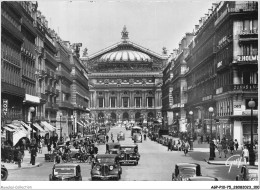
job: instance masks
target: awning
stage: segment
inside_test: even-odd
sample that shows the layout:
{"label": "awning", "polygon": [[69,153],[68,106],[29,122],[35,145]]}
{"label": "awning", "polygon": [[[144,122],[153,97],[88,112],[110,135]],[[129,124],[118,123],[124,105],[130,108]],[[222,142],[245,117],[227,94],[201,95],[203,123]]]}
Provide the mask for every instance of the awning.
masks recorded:
{"label": "awning", "polygon": [[18,129],[19,127],[12,124],[8,124],[6,125],[12,129]]}
{"label": "awning", "polygon": [[37,123],[33,123],[33,124],[36,128],[42,132],[44,132],[44,128],[43,130],[42,127]]}
{"label": "awning", "polygon": [[43,121],[40,123],[50,131],[55,131],[55,128],[51,125],[45,121]]}
{"label": "awning", "polygon": [[76,123],[83,127],[83,124],[79,122]]}
{"label": "awning", "polygon": [[15,130],[10,128],[6,126],[3,128],[7,130],[7,131],[14,132]]}
{"label": "awning", "polygon": [[19,140],[24,137],[27,137],[27,133],[25,131],[21,130],[17,130],[17,131],[13,133],[13,145],[16,145]]}
{"label": "awning", "polygon": [[29,130],[32,130],[31,127],[22,121],[21,120],[21,124]]}

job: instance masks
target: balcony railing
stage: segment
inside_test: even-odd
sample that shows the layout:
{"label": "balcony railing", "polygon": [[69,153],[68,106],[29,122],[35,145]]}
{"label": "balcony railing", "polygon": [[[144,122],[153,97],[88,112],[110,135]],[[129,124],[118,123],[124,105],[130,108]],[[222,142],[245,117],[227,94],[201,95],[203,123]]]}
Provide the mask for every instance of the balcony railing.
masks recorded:
{"label": "balcony railing", "polygon": [[62,101],[59,103],[59,107],[62,108],[68,108],[72,109],[75,107],[69,102]]}
{"label": "balcony railing", "polygon": [[49,85],[47,85],[45,89],[46,94],[47,93],[51,93],[51,86]]}
{"label": "balcony railing", "polygon": [[38,93],[38,95],[43,101],[47,101],[48,100],[48,96],[46,94],[42,93]]}
{"label": "balcony railing", "polygon": [[59,105],[55,103],[53,103],[53,108],[54,110],[58,110],[59,109]]}
{"label": "balcony railing", "polygon": [[53,107],[53,106],[51,102],[47,102],[45,105],[45,109],[52,109]]}

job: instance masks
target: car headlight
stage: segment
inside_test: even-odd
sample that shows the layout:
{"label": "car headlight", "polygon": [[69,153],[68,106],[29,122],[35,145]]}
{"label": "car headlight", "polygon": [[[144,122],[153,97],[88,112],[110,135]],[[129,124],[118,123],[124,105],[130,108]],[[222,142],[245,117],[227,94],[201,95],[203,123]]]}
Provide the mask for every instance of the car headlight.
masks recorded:
{"label": "car headlight", "polygon": [[98,166],[95,168],[99,171],[100,170],[100,166]]}
{"label": "car headlight", "polygon": [[111,166],[109,168],[110,170],[114,170],[112,169],[115,167]]}

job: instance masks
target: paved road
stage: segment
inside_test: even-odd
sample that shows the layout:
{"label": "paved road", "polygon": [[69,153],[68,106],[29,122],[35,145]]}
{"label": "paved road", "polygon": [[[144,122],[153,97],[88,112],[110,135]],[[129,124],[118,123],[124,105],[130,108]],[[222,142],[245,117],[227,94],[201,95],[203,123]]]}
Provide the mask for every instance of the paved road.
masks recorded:
{"label": "paved road", "polygon": [[[204,161],[205,157],[205,153],[197,152],[196,151],[188,153],[188,155],[184,156],[183,152],[171,151],[167,151],[167,147],[161,145],[155,142],[151,141],[147,137],[147,140],[142,143],[138,143],[140,153],[141,157],[138,166],[122,166],[123,172],[121,178],[122,181],[171,181],[171,176],[174,169],[175,164],[180,162],[184,162],[199,163],[201,166],[202,175],[207,176],[212,176],[216,177],[220,180],[234,181],[237,174],[241,169],[233,166],[230,173],[228,172],[229,168],[225,166],[209,165]],[[40,167],[28,169],[16,170],[10,170],[9,173],[8,181],[47,181],[50,179],[48,177],[51,171],[53,164],[54,163],[44,162],[42,157],[36,161],[43,161],[43,165]],[[125,141],[120,141],[120,143],[124,143],[128,144],[133,142],[131,139],[131,132],[127,131],[123,128],[119,127],[113,127],[109,133],[109,138],[112,131],[115,139],[117,133],[121,131],[125,132]],[[82,169],[82,173],[83,181],[91,180],[90,173],[91,168],[90,164],[84,163],[80,163]],[[99,153],[105,153],[105,145],[99,145]]]}

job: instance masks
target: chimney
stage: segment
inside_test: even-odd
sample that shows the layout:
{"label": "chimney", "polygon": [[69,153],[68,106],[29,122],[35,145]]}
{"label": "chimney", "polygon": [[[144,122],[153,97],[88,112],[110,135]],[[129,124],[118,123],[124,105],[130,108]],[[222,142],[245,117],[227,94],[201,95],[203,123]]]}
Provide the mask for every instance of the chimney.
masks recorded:
{"label": "chimney", "polygon": [[203,26],[202,25],[202,19],[200,19],[199,22],[199,27]]}
{"label": "chimney", "polygon": [[195,34],[199,29],[199,25],[195,25]]}
{"label": "chimney", "polygon": [[213,11],[212,9],[208,9],[208,14],[211,15]]}
{"label": "chimney", "polygon": [[219,3],[212,3],[212,7],[213,11],[217,8],[218,4]]}

